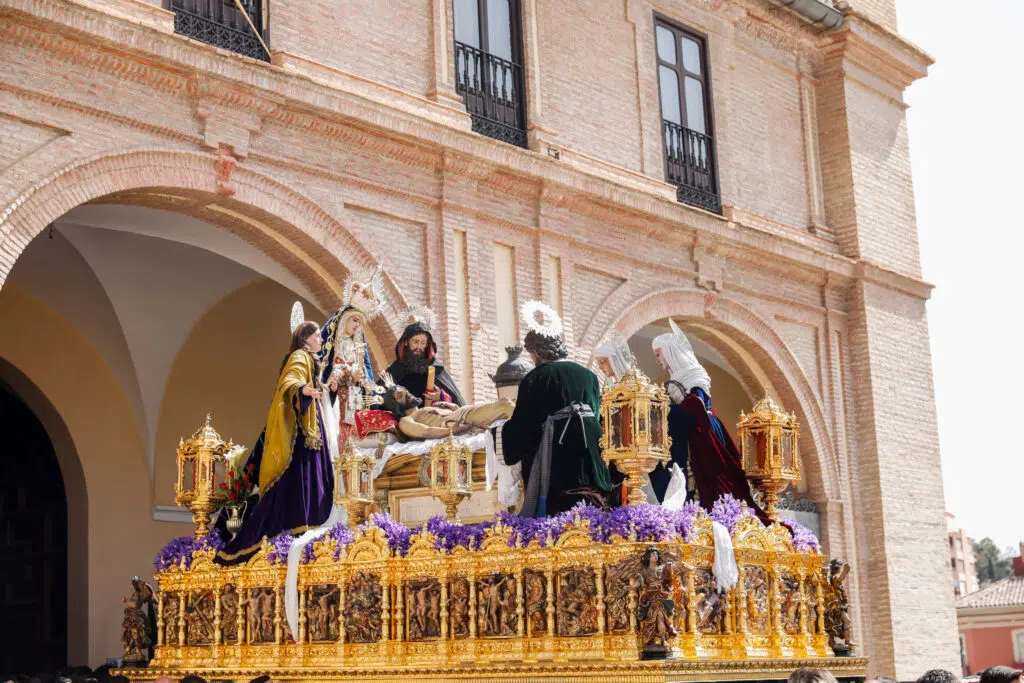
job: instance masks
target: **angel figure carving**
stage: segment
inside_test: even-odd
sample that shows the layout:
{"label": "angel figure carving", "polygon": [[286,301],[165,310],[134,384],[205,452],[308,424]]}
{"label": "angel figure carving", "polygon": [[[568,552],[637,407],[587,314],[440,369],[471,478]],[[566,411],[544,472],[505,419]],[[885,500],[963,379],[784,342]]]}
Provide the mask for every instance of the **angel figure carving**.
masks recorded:
{"label": "angel figure carving", "polygon": [[123,660],[127,666],[142,666],[151,659],[151,649],[155,642],[154,592],[150,585],[136,576],[131,579],[132,588],[130,596],[121,600],[126,606],[124,613],[122,643],[125,652]]}
{"label": "angel figure carving", "polygon": [[640,635],[643,657],[648,659],[668,657],[671,652],[669,642],[677,633],[673,623],[675,604],[673,597],[674,587],[675,561],[665,562],[666,558],[677,559],[668,551],[663,551],[650,545],[643,553],[637,579],[639,595],[637,604]]}

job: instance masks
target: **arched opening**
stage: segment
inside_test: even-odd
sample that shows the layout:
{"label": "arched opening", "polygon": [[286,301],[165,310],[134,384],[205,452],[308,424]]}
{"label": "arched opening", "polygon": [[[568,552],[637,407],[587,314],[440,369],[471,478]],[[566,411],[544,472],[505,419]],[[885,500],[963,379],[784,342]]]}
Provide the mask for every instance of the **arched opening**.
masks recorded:
{"label": "arched opening", "polygon": [[[77,179],[60,178],[36,189],[19,210],[4,216],[3,259],[13,252],[18,259],[0,264],[0,369],[10,368],[52,408],[54,421],[63,424],[81,476],[80,501],[69,492],[72,567],[61,602],[70,633],[60,660],[30,661],[28,671],[63,663],[97,665],[120,654],[122,604],[131,575],[150,576],[154,554],[170,539],[191,532],[187,515],[173,504],[174,446],[201,424],[208,409],[223,436],[249,445],[261,431],[280,358],[289,343],[288,317],[292,301],[302,300],[309,318],[321,322],[338,306],[342,282],[350,270],[374,263],[343,227],[306,199],[258,175],[239,174],[233,199],[207,190],[200,175],[171,171],[166,163],[135,167],[132,183],[159,179],[159,187],[123,187],[124,172],[96,167],[94,176],[80,168]],[[385,319],[368,329],[371,352],[380,365],[396,340]],[[388,281],[386,309],[392,313],[406,305],[395,284]],[[15,392],[39,414],[17,383]],[[23,212],[30,204],[40,211]]]}
{"label": "arched opening", "polygon": [[[678,323],[686,334],[699,360],[710,376],[713,409],[736,440],[735,430],[742,411],[748,411],[764,394],[770,384],[763,369],[737,352],[712,330],[696,322],[679,319]],[[668,319],[661,319],[641,328],[627,341],[638,365],[652,380],[662,384],[669,378],[668,373],[659,365],[651,345],[655,337],[670,330]],[[810,527],[816,535],[820,535],[820,524],[816,505],[811,498],[810,486],[806,475],[787,492],[780,506],[786,517],[793,518]]]}
{"label": "arched opening", "polygon": [[67,664],[68,648],[68,503],[60,465],[49,435],[37,416],[6,383],[0,380],[0,456],[0,560],[0,643],[0,672],[38,672],[53,671]]}

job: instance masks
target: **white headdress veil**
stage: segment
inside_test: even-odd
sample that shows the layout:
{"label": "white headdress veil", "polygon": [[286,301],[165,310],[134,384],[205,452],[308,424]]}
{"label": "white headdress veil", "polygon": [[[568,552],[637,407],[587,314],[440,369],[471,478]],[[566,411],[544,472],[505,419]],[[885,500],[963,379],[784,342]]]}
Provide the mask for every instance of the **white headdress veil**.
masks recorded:
{"label": "white headdress veil", "polygon": [[659,335],[652,341],[652,349],[661,351],[663,357],[669,366],[671,379],[681,384],[687,394],[694,387],[702,388],[710,397],[710,377],[698,360],[687,337],[672,319],[669,319],[672,332]]}
{"label": "white headdress veil", "polygon": [[617,334],[611,336],[597,345],[595,349],[595,357],[607,359],[615,376],[614,379],[621,379],[626,372],[633,364],[633,359],[625,338]]}

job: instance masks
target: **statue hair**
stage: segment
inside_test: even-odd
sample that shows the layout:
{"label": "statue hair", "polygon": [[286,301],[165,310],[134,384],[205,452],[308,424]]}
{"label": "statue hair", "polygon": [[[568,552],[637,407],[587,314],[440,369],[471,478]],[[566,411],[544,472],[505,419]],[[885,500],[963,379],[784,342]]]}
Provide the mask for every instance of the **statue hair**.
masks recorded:
{"label": "statue hair", "polygon": [[300,349],[304,349],[306,341],[312,334],[319,331],[319,325],[311,321],[305,321],[297,326],[293,333],[289,350],[282,362],[280,371],[283,370],[291,354]]}
{"label": "statue hair", "polygon": [[569,356],[568,348],[564,342],[560,337],[548,337],[531,330],[527,334],[524,341],[524,346],[526,350],[535,354],[541,362],[548,362],[565,359]]}

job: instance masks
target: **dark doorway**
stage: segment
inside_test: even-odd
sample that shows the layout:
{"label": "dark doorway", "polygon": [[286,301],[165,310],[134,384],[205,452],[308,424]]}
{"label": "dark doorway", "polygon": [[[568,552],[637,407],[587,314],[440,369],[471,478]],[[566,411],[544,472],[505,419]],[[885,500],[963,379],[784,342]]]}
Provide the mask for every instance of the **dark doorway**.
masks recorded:
{"label": "dark doorway", "polygon": [[0,644],[0,673],[30,673],[53,672],[67,665],[67,500],[59,463],[47,433],[35,414],[4,384],[0,382]]}

